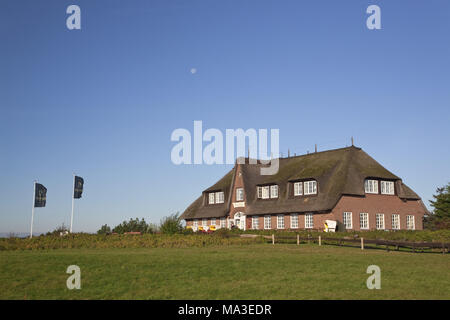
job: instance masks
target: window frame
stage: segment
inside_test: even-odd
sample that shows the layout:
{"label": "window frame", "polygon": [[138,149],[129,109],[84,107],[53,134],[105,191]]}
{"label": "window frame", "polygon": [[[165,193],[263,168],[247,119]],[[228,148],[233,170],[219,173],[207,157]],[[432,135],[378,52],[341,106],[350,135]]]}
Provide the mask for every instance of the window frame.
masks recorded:
{"label": "window frame", "polygon": [[244,201],[244,189],[242,188],[237,188],[236,191],[236,201]]}
{"label": "window frame", "polygon": [[[399,230],[401,229],[400,214],[393,213],[391,216],[391,229],[394,230]],[[396,217],[396,228],[394,228],[394,217]]]}
{"label": "window frame", "polygon": [[[409,230],[415,230],[415,216],[413,215],[407,215],[406,218],[406,229]],[[410,223],[409,218],[412,218],[412,228],[410,227]]]}
{"label": "window frame", "polygon": [[193,222],[193,227],[198,228],[198,219],[194,219]]}
{"label": "window frame", "polygon": [[215,194],[214,192],[210,192],[209,194],[208,192],[208,204],[215,204]]}
{"label": "window frame", "polygon": [[285,218],[284,214],[278,214],[277,217],[277,229],[285,229]]}
{"label": "window frame", "polygon": [[313,229],[314,225],[314,221],[313,214],[311,213],[306,213],[305,216],[305,229]]}
{"label": "window frame", "polygon": [[[369,230],[369,214],[365,212],[361,212],[363,213],[360,213],[360,229],[363,230]],[[365,219],[365,225],[367,226],[363,227],[363,223],[362,223]],[[366,218],[362,219],[363,215]]]}
{"label": "window frame", "polygon": [[375,179],[365,179],[364,186],[365,193],[372,194],[379,194],[379,181]]}
{"label": "window frame", "polygon": [[220,228],[226,228],[226,219],[227,218],[224,217],[220,218]]}
{"label": "window frame", "polygon": [[[381,180],[380,183],[380,193],[384,195],[395,195],[395,185],[393,181],[383,180]],[[389,189],[388,192],[385,190]],[[386,187],[389,186],[389,188]]]}
{"label": "window frame", "polygon": [[211,218],[211,222],[210,225],[215,226],[216,226],[216,218]]}
{"label": "window frame", "polygon": [[[352,212],[346,212],[348,211],[344,212],[343,213],[343,222],[345,229],[349,229],[347,230],[353,229],[352,216]],[[347,225],[349,221],[349,226],[347,226]]]}
{"label": "window frame", "polygon": [[303,182],[295,182],[293,183],[294,187],[294,197],[297,196],[302,196],[303,194]]}
{"label": "window frame", "polygon": [[252,230],[258,230],[259,228],[259,216],[252,216]]}
{"label": "window frame", "polygon": [[271,216],[269,215],[264,215],[264,230],[268,230],[271,229]]}
{"label": "window frame", "polygon": [[[303,194],[306,195],[313,195],[317,194],[317,182],[318,181],[314,180],[303,181]],[[310,184],[314,185],[313,186],[311,193],[310,191]]]}
{"label": "window frame", "polygon": [[[290,216],[290,228],[293,229],[298,229],[299,227],[299,221],[298,217],[299,215],[295,213],[292,213]],[[294,223],[295,220],[295,225]]]}
{"label": "window frame", "polygon": [[[274,198],[278,198],[279,193],[279,189],[277,184],[273,184],[275,185],[270,185],[270,198],[272,199]],[[273,195],[274,192],[272,191],[276,190],[276,196]]]}
{"label": "window frame", "polygon": [[220,204],[224,203],[224,192],[222,191],[217,191],[219,192],[215,192],[215,202],[216,204]]}
{"label": "window frame", "polygon": [[[376,230],[386,230],[385,227],[385,217],[383,213],[376,213]],[[382,227],[383,228],[379,227],[379,221],[378,217],[382,217],[382,221],[383,223]]]}
{"label": "window frame", "polygon": [[262,199],[270,199],[270,186],[263,186],[261,187],[262,189]]}

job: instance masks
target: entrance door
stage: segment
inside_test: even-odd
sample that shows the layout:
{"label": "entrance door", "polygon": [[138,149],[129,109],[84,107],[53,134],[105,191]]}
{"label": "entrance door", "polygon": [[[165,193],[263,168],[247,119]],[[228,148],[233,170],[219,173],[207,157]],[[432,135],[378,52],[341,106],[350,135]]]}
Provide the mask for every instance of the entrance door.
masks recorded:
{"label": "entrance door", "polygon": [[246,230],[246,225],[245,220],[246,222],[245,215],[245,214],[241,212],[239,212],[235,214],[234,218],[235,224],[238,228],[242,230]]}

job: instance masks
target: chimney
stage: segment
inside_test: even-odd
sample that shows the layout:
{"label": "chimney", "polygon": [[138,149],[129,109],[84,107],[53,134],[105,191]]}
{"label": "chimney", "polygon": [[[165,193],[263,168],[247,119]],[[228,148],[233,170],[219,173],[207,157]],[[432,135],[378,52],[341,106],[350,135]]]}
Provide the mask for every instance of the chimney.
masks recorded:
{"label": "chimney", "polygon": [[317,144],[315,144],[315,153],[317,153]]}
{"label": "chimney", "polygon": [[290,156],[290,149],[288,149],[288,159]]}
{"label": "chimney", "polygon": [[351,145],[354,146],[354,140],[352,135],[351,140]]}

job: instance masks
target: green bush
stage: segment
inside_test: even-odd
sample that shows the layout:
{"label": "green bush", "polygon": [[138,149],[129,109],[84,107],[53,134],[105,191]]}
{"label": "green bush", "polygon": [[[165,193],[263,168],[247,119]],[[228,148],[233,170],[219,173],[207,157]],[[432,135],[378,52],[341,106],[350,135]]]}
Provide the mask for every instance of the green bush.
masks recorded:
{"label": "green bush", "polygon": [[160,224],[159,231],[164,234],[170,234],[168,235],[175,234],[180,234],[183,232],[183,228],[181,220],[178,213],[165,217],[162,219]]}

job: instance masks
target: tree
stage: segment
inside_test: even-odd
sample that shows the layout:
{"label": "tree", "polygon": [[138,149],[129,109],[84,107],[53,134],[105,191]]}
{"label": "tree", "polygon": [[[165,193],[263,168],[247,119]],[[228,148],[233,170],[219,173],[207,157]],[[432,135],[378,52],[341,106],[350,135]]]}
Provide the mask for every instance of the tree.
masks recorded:
{"label": "tree", "polygon": [[181,233],[183,232],[183,228],[180,217],[178,212],[176,213],[171,215],[163,218],[161,221],[159,230],[164,234],[174,234]]}
{"label": "tree", "polygon": [[450,182],[444,187],[437,188],[435,196],[433,195],[434,200],[430,200],[431,205],[434,209],[429,216],[426,217],[424,223],[427,228],[435,230],[438,229],[446,229],[450,228]]}
{"label": "tree", "polygon": [[112,232],[121,234],[127,232],[135,232],[148,233],[151,228],[149,228],[149,226],[145,221],[143,217],[140,221],[138,218],[134,219],[129,218],[131,219],[128,221],[124,221],[120,224],[113,228]]}
{"label": "tree", "polygon": [[47,235],[59,235],[68,233],[69,229],[66,227],[64,223],[62,223],[62,225],[57,227],[51,232],[47,232],[46,236]]}
{"label": "tree", "polygon": [[106,223],[105,225],[101,225],[103,226],[97,231],[97,234],[109,234],[111,233],[111,229]]}

